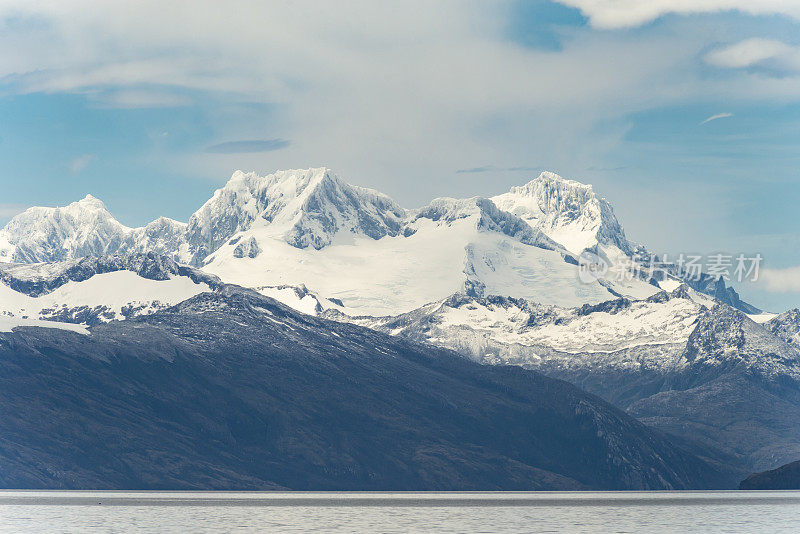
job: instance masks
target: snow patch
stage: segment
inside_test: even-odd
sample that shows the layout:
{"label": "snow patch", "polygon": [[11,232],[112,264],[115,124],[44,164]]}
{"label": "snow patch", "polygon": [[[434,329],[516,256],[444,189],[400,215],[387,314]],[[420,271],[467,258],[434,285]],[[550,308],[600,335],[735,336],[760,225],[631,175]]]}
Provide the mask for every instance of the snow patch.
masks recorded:
{"label": "snow patch", "polygon": [[7,316],[0,314],[0,332],[12,332],[15,328],[22,327],[31,327],[52,328],[71,331],[86,335],[90,334],[88,328],[84,325],[69,323],[65,323],[33,319],[25,319]]}
{"label": "snow patch", "polygon": [[86,280],[78,282],[71,281],[44,295],[37,297],[32,297],[14,290],[0,282],[0,315],[11,316],[19,318],[37,318],[55,314],[59,311],[82,307],[92,308],[105,306],[109,315],[106,320],[126,318],[122,312],[124,307],[141,308],[137,313],[148,313],[164,307],[176,304],[203,292],[211,291],[206,283],[196,284],[188,277],[177,277],[160,281],[143,278],[132,272],[124,270],[95,275]]}

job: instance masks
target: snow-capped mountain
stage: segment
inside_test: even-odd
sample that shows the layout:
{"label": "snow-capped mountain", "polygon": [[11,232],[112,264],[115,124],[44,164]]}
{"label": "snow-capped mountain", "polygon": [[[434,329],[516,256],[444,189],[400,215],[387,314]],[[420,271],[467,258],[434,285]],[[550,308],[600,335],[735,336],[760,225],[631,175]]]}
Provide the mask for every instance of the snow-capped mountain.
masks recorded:
{"label": "snow-capped mountain", "polygon": [[800,309],[795,309],[787,311],[769,320],[766,324],[767,328],[774,334],[786,342],[795,346],[800,347]]}
{"label": "snow-capped mountain", "polygon": [[187,224],[165,217],[161,217],[142,227],[132,229],[126,236],[116,253],[125,253],[130,254],[151,252],[161,255],[170,256],[178,260],[186,248],[184,244]]}
{"label": "snow-capped mountain", "polygon": [[[333,310],[325,312],[329,318],[354,322],[374,329],[455,350],[483,364],[520,365],[576,384],[647,420],[649,424],[694,443],[702,434],[701,444],[724,456],[732,456],[745,471],[784,462],[800,453],[800,395],[800,348],[796,344],[797,323],[790,313],[761,325],[745,314],[683,285],[669,293],[663,291],[644,300],[615,299],[600,304],[566,308],[499,296],[479,298],[458,294],[408,313],[390,317],[347,317]],[[739,390],[746,396],[719,403],[717,396],[735,396]],[[725,409],[726,402],[742,406],[734,412]]]}
{"label": "snow-capped mountain", "polygon": [[595,194],[591,185],[565,179],[552,172],[542,172],[537,178],[522,186],[512,188],[509,192],[491,198],[498,208],[518,216],[575,255],[598,245],[615,246],[628,255],[632,254],[635,247],[630,244],[609,203]]}
{"label": "snow-capped mountain", "polygon": [[[380,239],[349,231],[335,232],[330,243],[318,249],[312,246],[300,247],[289,242],[269,224],[261,223],[235,235],[207,258],[203,268],[227,282],[250,287],[265,285],[305,285],[326,298],[341,302],[343,310],[351,314],[383,315],[400,311],[409,311],[453,293],[520,295],[531,299],[567,305],[601,301],[613,297],[598,281],[584,284],[578,279],[576,266],[565,259],[566,250],[515,216],[500,210],[488,199],[468,199],[438,199],[422,209],[408,211],[395,235],[387,234]],[[256,243],[260,254],[253,256],[242,252],[242,242],[251,251]],[[641,281],[640,286],[651,292],[650,286]]]}
{"label": "snow-capped mountain", "polygon": [[65,207],[33,207],[14,217],[0,232],[0,261],[18,263],[56,262],[112,254],[130,254],[148,252],[172,255],[180,249],[187,224],[164,217],[158,219],[141,228],[130,228],[120,223],[107,209],[103,202],[90,195],[86,197]]}
{"label": "snow-capped mountain", "polygon": [[12,219],[0,232],[0,261],[26,263],[45,262],[56,261],[117,252],[125,239],[129,236],[131,230],[120,223],[110,214],[102,201],[88,194],[86,197],[65,207],[50,208],[44,207],[32,207]]}
{"label": "snow-capped mountain", "polygon": [[[189,227],[209,228],[195,233],[204,236],[225,236],[214,241],[192,238],[195,262],[209,250],[215,249],[203,261],[203,268],[228,282],[250,287],[302,284],[333,302],[341,302],[346,313],[377,315],[411,310],[459,291],[473,295],[509,295],[564,306],[597,303],[619,295],[645,299],[660,289],[640,278],[621,283],[613,280],[579,280],[576,256],[582,250],[569,235],[577,232],[587,247],[606,244],[606,256],[625,254],[632,249],[609,204],[595,195],[590,188],[546,172],[526,186],[498,198],[438,199],[419,209],[404,210],[383,195],[348,186],[325,168],[305,171],[289,171],[265,177],[238,173],[190,220]],[[520,212],[521,217],[498,205]],[[314,195],[306,197],[306,191],[313,188]]]}
{"label": "snow-capped mountain", "polygon": [[19,325],[53,326],[53,322],[58,323],[89,325],[147,314],[176,304],[196,295],[219,287],[221,283],[216,277],[177,263],[170,259],[152,253],[142,254],[91,257],[60,262],[32,264],[16,264],[0,263],[0,330],[6,330]]}
{"label": "snow-capped mountain", "polygon": [[[202,268],[228,282],[250,287],[306,287],[322,300],[351,315],[382,315],[408,312],[457,292],[477,296],[502,295],[567,307],[598,303],[618,296],[634,299],[647,298],[662,289],[646,273],[631,277],[619,276],[636,248],[627,238],[609,203],[595,194],[592,187],[546,172],[525,185],[493,198],[437,199],[417,210],[404,209],[384,194],[348,184],[326,168],[281,171],[265,176],[237,171],[185,224],[162,217],[142,228],[129,228],[118,222],[99,200],[89,196],[64,208],[32,208],[12,219],[0,233],[0,260],[25,263],[76,259],[90,255],[154,252]],[[608,272],[594,280],[580,280],[576,257],[587,249],[608,263]],[[737,306],[738,295],[705,279],[706,290]]]}
{"label": "snow-capped mountain", "polygon": [[398,235],[406,212],[388,197],[372,190],[347,184],[326,168],[313,169],[281,171],[263,177],[253,173],[236,172],[225,186],[217,191],[189,220],[185,240],[188,245],[191,263],[198,264],[239,232],[260,229],[264,237],[280,240],[294,247],[320,249],[332,243],[336,236],[343,233],[353,237],[367,237],[375,239]]}
{"label": "snow-capped mountain", "polygon": [[[304,313],[354,323],[397,336],[453,349],[483,363],[523,365],[574,383],[613,402],[656,427],[674,433],[714,458],[735,457],[743,469],[764,467],[800,450],[791,443],[800,442],[800,402],[794,393],[800,380],[799,320],[796,310],[773,318],[746,304],[722,281],[706,275],[692,282],[668,266],[662,274],[642,269],[633,276],[619,276],[645,248],[629,241],[609,202],[596,195],[592,187],[545,172],[527,184],[492,198],[439,198],[418,209],[405,209],[381,193],[347,184],[327,168],[275,172],[266,176],[237,172],[185,224],[164,217],[138,229],[119,224],[100,201],[91,196],[63,208],[30,208],[0,230],[0,262],[0,292],[0,331],[35,323],[86,332],[87,325],[151,314],[228,283],[248,287]],[[741,402],[731,393],[740,387],[752,397],[742,416],[722,416],[714,395],[725,395],[728,403]],[[587,254],[604,261],[608,269],[586,279],[580,261]],[[747,440],[741,440],[745,426],[753,432]],[[782,416],[774,416],[770,406],[780,406]]]}
{"label": "snow-capped mountain", "polygon": [[[484,364],[516,364],[538,369],[561,368],[584,372],[597,367],[670,373],[701,362],[705,365],[734,361],[766,377],[784,376],[800,383],[800,347],[794,347],[770,331],[769,325],[758,324],[746,315],[693,290],[684,284],[669,293],[663,291],[644,300],[614,299],[599,304],[568,308],[542,304],[521,299],[495,296],[481,298],[458,294],[405,314],[386,317],[345,317],[334,309],[326,315],[417,340],[455,349]],[[719,339],[724,335],[730,336],[728,340],[710,345],[705,339]],[[740,338],[742,342],[734,347],[734,340]]]}
{"label": "snow-capped mountain", "polygon": [[531,371],[477,365],[452,352],[359,327],[301,314],[250,290],[225,285],[148,316],[90,327],[87,335],[42,328],[0,332],[0,407],[0,488],[131,488],[302,490],[312,487],[329,490],[565,490],[598,489],[633,490],[698,489],[736,483],[741,477],[716,468],[607,403],[568,384]]}

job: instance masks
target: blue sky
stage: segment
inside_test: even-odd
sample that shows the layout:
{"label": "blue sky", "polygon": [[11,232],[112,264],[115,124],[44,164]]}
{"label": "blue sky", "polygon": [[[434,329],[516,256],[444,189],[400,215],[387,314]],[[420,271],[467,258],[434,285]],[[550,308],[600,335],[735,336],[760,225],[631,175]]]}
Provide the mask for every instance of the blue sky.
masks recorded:
{"label": "blue sky", "polygon": [[63,205],[90,193],[102,199],[123,224],[139,225],[162,215],[184,220],[237,168],[260,171],[328,165],[350,182],[380,189],[411,208],[438,196],[492,195],[527,181],[544,168],[591,184],[612,202],[630,237],[661,253],[762,252],[769,282],[740,285],[741,292],[758,306],[777,310],[800,305],[800,223],[795,213],[800,193],[800,1],[668,0],[581,0],[514,2],[352,2],[344,6],[318,2],[169,2],[142,1],[118,7],[108,2],[80,0],[50,3],[0,2],[0,46],[10,52],[0,57],[0,224],[29,205]]}

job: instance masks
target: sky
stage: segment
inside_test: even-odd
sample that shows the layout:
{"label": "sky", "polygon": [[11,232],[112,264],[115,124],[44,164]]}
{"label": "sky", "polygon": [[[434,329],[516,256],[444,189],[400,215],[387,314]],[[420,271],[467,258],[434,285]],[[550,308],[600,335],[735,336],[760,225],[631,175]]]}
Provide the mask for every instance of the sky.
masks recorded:
{"label": "sky", "polygon": [[237,168],[265,173],[279,169],[328,166],[349,182],[381,190],[407,207],[418,207],[439,196],[491,196],[528,181],[544,169],[591,184],[612,203],[630,238],[658,253],[760,253],[764,258],[761,281],[736,286],[745,298],[761,308],[778,311],[800,305],[800,171],[800,0],[753,0],[363,1],[140,1],[121,3],[88,0],[0,1],[0,112],[0,224],[30,205],[65,205],[90,193],[102,200],[121,222],[135,227],[162,215],[185,221]]}

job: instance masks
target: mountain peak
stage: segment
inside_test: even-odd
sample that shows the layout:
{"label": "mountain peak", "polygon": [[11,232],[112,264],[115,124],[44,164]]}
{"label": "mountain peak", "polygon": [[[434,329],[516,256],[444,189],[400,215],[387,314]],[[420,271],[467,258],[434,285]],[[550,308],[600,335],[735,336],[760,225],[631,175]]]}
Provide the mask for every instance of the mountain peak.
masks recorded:
{"label": "mountain peak", "polygon": [[543,171],[535,178],[523,185],[512,187],[507,195],[513,195],[527,197],[533,197],[538,200],[542,211],[564,208],[562,198],[568,197],[585,204],[598,198],[594,192],[592,185],[565,178],[555,172]]}
{"label": "mountain peak", "polygon": [[525,185],[514,187],[507,193],[496,196],[491,199],[500,209],[507,211],[521,218],[564,247],[573,254],[577,254],[598,244],[612,245],[627,253],[631,253],[631,246],[625,237],[624,232],[609,203],[595,194],[592,186],[573,180],[566,179],[555,173],[546,171]]}
{"label": "mountain peak", "polygon": [[29,263],[54,261],[116,252],[122,241],[132,230],[119,222],[109,213],[102,201],[91,195],[87,195],[82,199],[63,207],[33,207],[14,217],[0,232],[0,257],[5,261]]}
{"label": "mountain peak", "polygon": [[66,209],[75,211],[76,210],[107,211],[105,204],[99,199],[91,194],[88,194],[81,199],[68,205]]}
{"label": "mountain peak", "polygon": [[147,227],[174,227],[178,228],[185,227],[187,224],[165,216],[161,216],[147,224]]}
{"label": "mountain peak", "polygon": [[87,204],[94,204],[98,203],[102,204],[102,201],[101,201],[96,197],[90,194],[86,194],[84,198],[77,202]]}
{"label": "mountain peak", "polygon": [[187,232],[193,263],[198,264],[238,232],[259,228],[272,237],[276,237],[297,248],[313,247],[319,249],[329,245],[337,232],[345,231],[378,239],[386,235],[396,235],[400,230],[406,212],[387,196],[372,190],[351,185],[343,181],[326,166],[306,169],[281,170],[265,176],[252,172],[237,171],[223,188],[217,190],[212,198],[190,218]]}
{"label": "mountain peak", "polygon": [[270,183],[277,184],[275,183],[287,184],[294,183],[302,185],[308,185],[312,183],[318,183],[325,179],[330,179],[339,180],[330,168],[326,167],[314,167],[306,169],[296,169],[278,170],[270,174],[264,175],[260,175],[254,171],[250,171],[236,170],[223,188],[230,190],[238,190],[244,188],[254,188],[260,185]]}
{"label": "mountain peak", "polygon": [[538,176],[526,184],[521,186],[516,186],[511,188],[510,192],[517,194],[533,194],[543,186],[553,188],[570,188],[582,190],[591,195],[594,195],[592,184],[586,184],[578,181],[565,178],[555,172],[549,171],[542,171]]}

